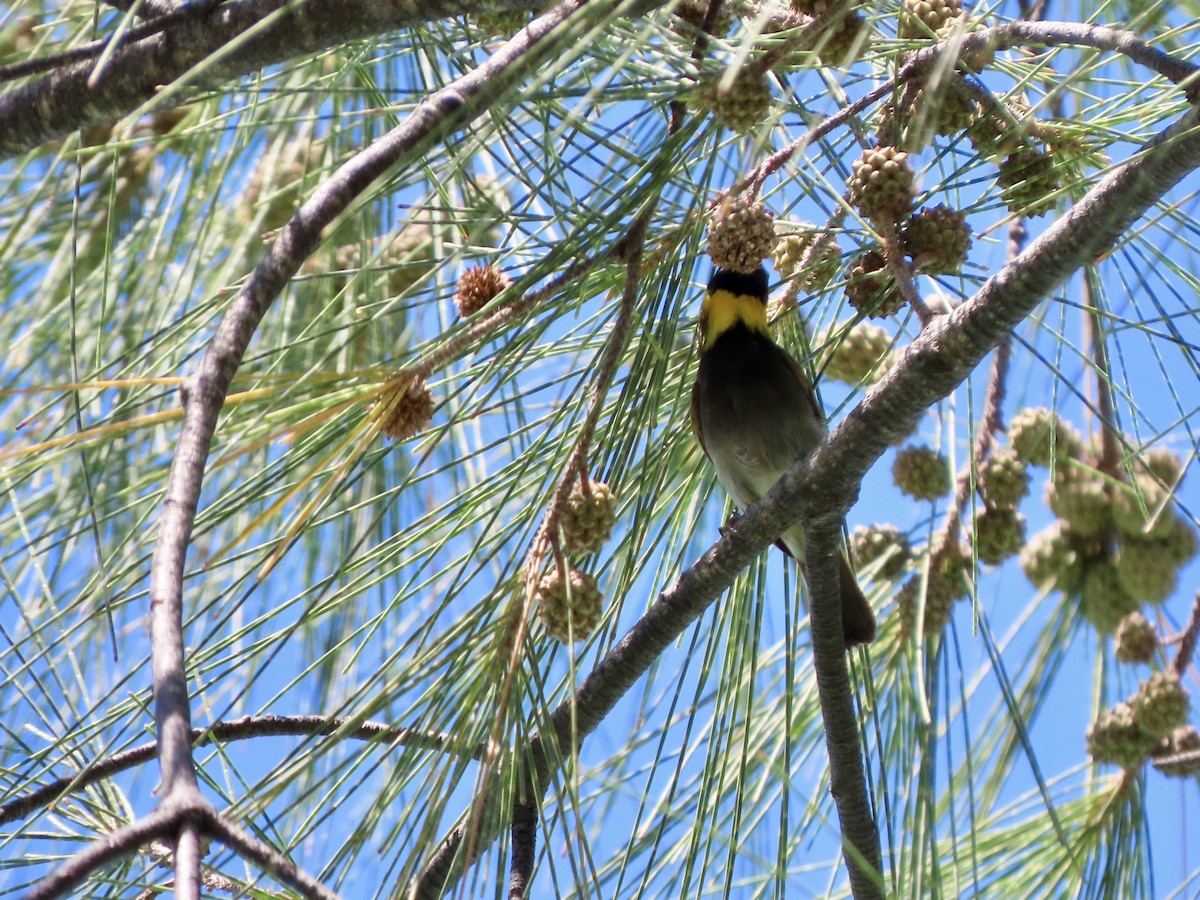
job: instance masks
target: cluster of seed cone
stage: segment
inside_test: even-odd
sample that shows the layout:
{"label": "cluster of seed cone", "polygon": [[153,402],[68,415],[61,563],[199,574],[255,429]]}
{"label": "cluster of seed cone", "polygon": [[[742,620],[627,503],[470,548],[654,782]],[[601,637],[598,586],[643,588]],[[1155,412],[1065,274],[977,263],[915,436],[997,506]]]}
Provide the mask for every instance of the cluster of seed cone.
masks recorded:
{"label": "cluster of seed cone", "polygon": [[1180,457],[1166,450],[1148,450],[1131,472],[1101,473],[1094,452],[1085,449],[1080,436],[1048,410],[1027,410],[1013,419],[1009,445],[1029,464],[1052,467],[1045,500],[1058,519],[1032,539],[1021,554],[1022,567],[1035,586],[1056,588],[1079,602],[1081,612],[1101,633],[1112,634],[1127,615],[1164,602],[1174,591],[1179,569],[1196,555],[1199,543],[1193,526],[1177,512],[1169,499],[1183,477]]}
{"label": "cluster of seed cone", "polygon": [[[547,634],[564,643],[583,640],[590,636],[601,620],[604,607],[604,599],[592,576],[565,562],[566,574],[556,565],[541,578],[534,593],[538,616]],[[606,483],[592,479],[580,479],[560,506],[557,514],[558,544],[564,555],[572,554],[583,555],[596,553],[609,540],[617,518],[617,499]]]}
{"label": "cluster of seed cone", "polygon": [[[1127,770],[1137,768],[1150,758],[1158,758],[1163,761],[1157,767],[1166,774],[1178,777],[1189,777],[1200,773],[1200,736],[1194,726],[1187,724],[1190,702],[1189,692],[1183,686],[1176,671],[1168,670],[1154,673],[1140,684],[1138,690],[1126,701],[1102,711],[1086,732],[1087,749],[1094,761],[1113,764]],[[1177,761],[1170,759],[1180,754],[1188,754],[1184,759]]]}

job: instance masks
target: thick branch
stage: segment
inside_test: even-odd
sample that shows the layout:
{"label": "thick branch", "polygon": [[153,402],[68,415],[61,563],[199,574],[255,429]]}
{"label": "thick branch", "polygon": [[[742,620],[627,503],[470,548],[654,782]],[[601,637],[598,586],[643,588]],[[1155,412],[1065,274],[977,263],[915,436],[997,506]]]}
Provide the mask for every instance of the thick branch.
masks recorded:
{"label": "thick branch", "polygon": [[[200,837],[205,834],[225,844],[241,857],[256,864],[276,880],[291,887],[308,900],[338,900],[337,895],[274,849],[217,814],[207,804],[165,803],[157,810],[93,842],[35,885],[24,900],[52,900],[66,896],[99,867],[135,853],[143,846],[158,841],[175,843],[176,832],[183,832],[184,837],[177,843],[182,849],[174,850],[177,871],[185,866],[199,873]],[[200,877],[189,883],[177,875],[174,886],[176,896],[182,898],[199,897]]]}
{"label": "thick branch", "polygon": [[82,884],[91,872],[107,864],[136,853],[139,847],[155,839],[172,839],[181,822],[195,815],[203,815],[203,810],[177,804],[164,804],[160,809],[91,843],[38,882],[25,896],[23,900],[47,900],[68,896],[72,890]]}
{"label": "thick branch", "polygon": [[[350,41],[365,39],[422,22],[463,14],[481,6],[459,0],[305,0],[238,0],[220,5],[198,18],[187,12],[167,29],[131,42],[117,49],[108,59],[98,84],[89,84],[95,65],[94,58],[73,63],[0,96],[0,158],[10,157],[85,126],[119,118],[152,99],[166,85],[187,88],[173,94],[176,103],[206,88],[290,59],[303,58]],[[486,6],[490,9],[529,7],[515,0],[496,0]],[[194,77],[189,73],[198,67],[204,74]]]}

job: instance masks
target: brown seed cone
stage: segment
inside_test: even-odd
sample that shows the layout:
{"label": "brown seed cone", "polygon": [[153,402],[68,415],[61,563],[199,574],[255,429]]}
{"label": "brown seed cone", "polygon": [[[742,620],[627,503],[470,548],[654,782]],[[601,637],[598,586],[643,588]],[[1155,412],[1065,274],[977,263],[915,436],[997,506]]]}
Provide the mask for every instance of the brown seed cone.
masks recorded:
{"label": "brown seed cone", "polygon": [[1185,725],[1190,705],[1189,691],[1183,687],[1177,674],[1173,670],[1154,673],[1140,685],[1138,692],[1128,701],[1133,710],[1134,721],[1141,730],[1155,737],[1166,737],[1176,728]]}
{"label": "brown seed cone", "polygon": [[[1171,734],[1154,753],[1154,764],[1159,771],[1171,777],[1188,778],[1200,774],[1200,734],[1193,725],[1184,725],[1174,730]],[[1187,753],[1187,758],[1175,762],[1169,761],[1171,757]]]}
{"label": "brown seed cone", "polygon": [[455,294],[455,303],[460,316],[467,317],[477,312],[498,295],[510,284],[510,278],[494,264],[480,264],[465,270],[459,277]]}
{"label": "brown seed cone", "polygon": [[426,428],[431,420],[435,406],[432,394],[424,377],[402,372],[389,379],[376,396],[374,416],[384,418],[381,430],[387,437],[397,441],[406,440]]}
{"label": "brown seed cone", "polygon": [[1035,147],[1028,146],[1015,149],[1000,165],[996,181],[1001,188],[1001,198],[1010,211],[1019,215],[1030,217],[1041,216],[1053,209],[1056,203],[1056,193],[1061,184],[1061,177],[1051,156]]}
{"label": "brown seed cone", "polygon": [[922,500],[932,500],[949,495],[952,485],[952,480],[945,457],[926,445],[907,447],[897,452],[892,469],[893,481],[900,490],[907,495]]}
{"label": "brown seed cone", "polygon": [[725,127],[738,133],[745,133],[766,121],[771,109],[772,101],[770,86],[764,73],[749,65],[744,65],[737,70],[731,81],[727,84],[723,74],[716,74],[706,77],[700,85],[696,99],[698,105],[711,111],[715,119]]}
{"label": "brown seed cone", "polygon": [[1141,766],[1157,743],[1156,738],[1145,733],[1135,722],[1133,709],[1127,703],[1119,703],[1110,709],[1102,711],[1096,721],[1089,726],[1086,733],[1087,750],[1095,762],[1115,764],[1127,770]]}

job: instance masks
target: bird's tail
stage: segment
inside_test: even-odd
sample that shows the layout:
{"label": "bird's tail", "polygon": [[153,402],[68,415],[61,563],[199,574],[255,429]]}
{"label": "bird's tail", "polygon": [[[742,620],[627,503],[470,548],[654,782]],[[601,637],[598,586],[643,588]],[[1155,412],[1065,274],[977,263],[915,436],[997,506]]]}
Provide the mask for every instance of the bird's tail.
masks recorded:
{"label": "bird's tail", "polygon": [[[856,645],[871,643],[876,635],[876,621],[875,616],[844,555],[839,558],[839,568],[842,608],[843,631],[847,650]],[[802,573],[804,569],[804,533],[802,527],[796,527],[784,533],[780,540],[781,548],[799,562]]]}

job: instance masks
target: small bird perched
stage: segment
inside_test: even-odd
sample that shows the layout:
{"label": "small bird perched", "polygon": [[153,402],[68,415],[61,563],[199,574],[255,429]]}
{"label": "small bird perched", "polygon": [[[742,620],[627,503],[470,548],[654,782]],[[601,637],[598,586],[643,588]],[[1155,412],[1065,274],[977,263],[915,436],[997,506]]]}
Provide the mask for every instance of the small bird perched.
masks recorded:
{"label": "small bird perched", "polygon": [[[750,274],[715,268],[700,313],[700,360],[691,400],[691,421],[694,434],[716,470],[717,478],[742,511],[765,494],[790,467],[817,446],[828,432],[810,384],[796,360],[774,342],[769,333],[767,318],[768,280],[762,266]],[[876,631],[875,617],[844,557],[840,560],[843,628],[847,648],[872,641]],[[781,535],[782,545],[804,570],[804,528],[798,524]]]}

